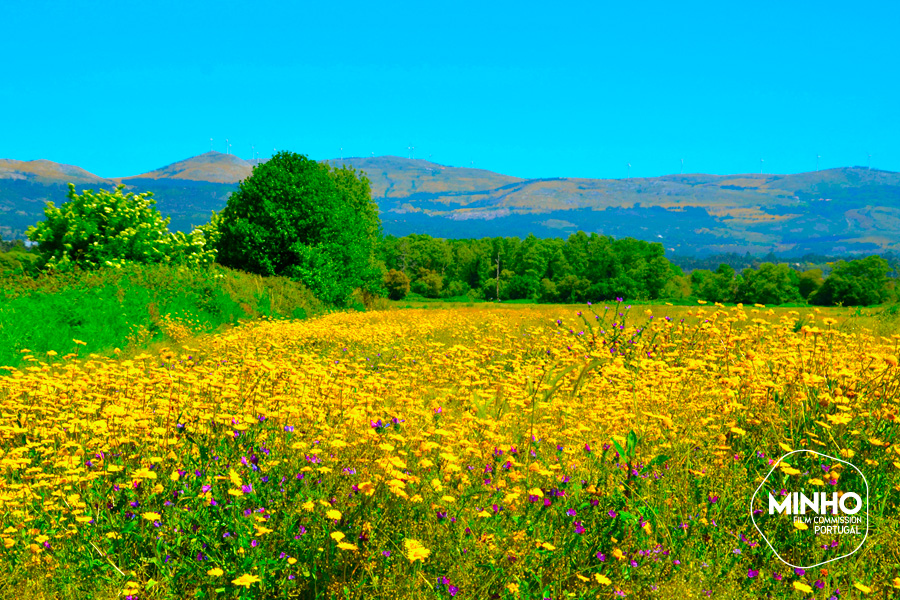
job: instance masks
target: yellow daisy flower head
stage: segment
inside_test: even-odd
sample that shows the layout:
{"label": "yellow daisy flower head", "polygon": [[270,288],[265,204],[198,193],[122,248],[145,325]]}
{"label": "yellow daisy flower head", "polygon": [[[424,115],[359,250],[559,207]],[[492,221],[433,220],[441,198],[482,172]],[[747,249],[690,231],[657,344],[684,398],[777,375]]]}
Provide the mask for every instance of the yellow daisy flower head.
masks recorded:
{"label": "yellow daisy flower head", "polygon": [[407,553],[407,557],[411,562],[415,562],[417,560],[424,562],[424,559],[428,557],[431,551],[423,546],[421,542],[411,539],[407,539],[404,543]]}
{"label": "yellow daisy flower head", "polygon": [[260,581],[260,577],[248,574],[245,574],[232,581],[232,584],[249,588],[252,584]]}

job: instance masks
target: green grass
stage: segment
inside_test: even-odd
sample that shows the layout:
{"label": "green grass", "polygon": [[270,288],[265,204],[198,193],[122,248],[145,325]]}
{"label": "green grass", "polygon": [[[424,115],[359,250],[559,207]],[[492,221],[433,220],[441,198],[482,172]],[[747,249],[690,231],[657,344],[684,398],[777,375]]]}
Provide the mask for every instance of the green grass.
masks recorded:
{"label": "green grass", "polygon": [[[184,342],[188,338],[238,324],[239,320],[259,318],[305,318],[325,311],[325,307],[303,286],[284,278],[264,278],[218,267],[208,270],[189,270],[170,267],[133,265],[123,269],[43,275],[37,278],[19,276],[0,279],[0,366],[19,366],[27,349],[37,357],[52,352],[62,355],[75,352],[100,353],[136,351],[154,343]],[[74,340],[84,341],[81,349]]]}

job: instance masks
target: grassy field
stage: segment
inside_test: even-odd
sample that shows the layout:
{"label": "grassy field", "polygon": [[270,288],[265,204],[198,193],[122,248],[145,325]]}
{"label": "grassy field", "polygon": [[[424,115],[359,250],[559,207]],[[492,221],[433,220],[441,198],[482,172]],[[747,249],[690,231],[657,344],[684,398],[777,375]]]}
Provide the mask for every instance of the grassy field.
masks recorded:
{"label": "grassy field", "polygon": [[242,321],[263,317],[276,318],[285,317],[302,318],[325,312],[325,307],[304,287],[286,278],[272,277],[265,278],[219,267],[204,271],[183,269],[162,265],[132,265],[120,269],[50,274],[35,278],[28,276],[0,277],[0,366],[19,367],[26,359],[33,363],[38,357],[95,354],[126,357],[154,347],[182,343],[198,334],[224,330]]}
{"label": "grassy field", "polygon": [[[559,306],[421,303],[429,309],[334,313],[302,321],[265,319],[129,357],[26,355],[22,368],[9,370],[0,387],[0,552],[7,569],[0,581],[0,597],[71,598],[720,598],[888,598],[900,583],[897,511],[900,461],[895,444],[899,378],[897,314],[889,310],[627,305]],[[805,447],[850,459],[867,474],[870,534],[860,552],[820,568],[793,571],[775,558],[750,522],[750,497],[779,456]],[[781,465],[783,482],[799,477]],[[837,550],[813,549],[823,559]]]}

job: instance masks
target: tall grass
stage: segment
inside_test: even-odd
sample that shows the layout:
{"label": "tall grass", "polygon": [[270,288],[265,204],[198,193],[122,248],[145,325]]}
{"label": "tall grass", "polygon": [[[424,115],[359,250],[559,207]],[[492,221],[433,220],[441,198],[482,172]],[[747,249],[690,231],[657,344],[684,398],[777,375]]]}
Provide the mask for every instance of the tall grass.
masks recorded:
{"label": "tall grass", "polygon": [[[304,318],[324,311],[324,306],[303,286],[285,278],[264,278],[219,267],[206,270],[193,270],[164,266],[134,266],[118,269],[51,274],[38,277],[14,276],[0,279],[0,365],[19,366],[25,349],[37,356],[50,352],[62,355],[78,351],[82,354],[141,348],[154,342],[178,342],[197,334],[215,331],[244,319],[260,318]],[[74,340],[85,342],[82,349]]]}

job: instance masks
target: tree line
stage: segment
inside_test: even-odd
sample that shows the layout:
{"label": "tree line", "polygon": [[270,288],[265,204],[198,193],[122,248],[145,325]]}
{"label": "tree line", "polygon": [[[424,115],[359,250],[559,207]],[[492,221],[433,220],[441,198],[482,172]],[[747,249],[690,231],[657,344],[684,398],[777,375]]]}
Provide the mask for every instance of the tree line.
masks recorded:
{"label": "tree line", "polygon": [[424,234],[401,237],[386,236],[379,246],[378,255],[386,270],[385,284],[392,298],[402,297],[404,289],[429,297],[469,296],[474,299],[495,300],[528,299],[541,302],[582,302],[590,298],[607,299],[618,297],[655,299],[676,293],[671,284],[683,271],[665,258],[663,246],[630,238],[614,239],[608,236],[579,232],[565,240],[558,238],[542,239],[531,235],[523,240],[514,237],[474,239],[437,239]]}
{"label": "tree line", "polygon": [[894,283],[889,276],[893,270],[884,258],[877,256],[831,263],[831,272],[826,278],[821,267],[799,271],[785,263],[763,262],[739,272],[728,264],[721,264],[716,270],[695,269],[688,273],[665,257],[663,245],[629,238],[615,239],[609,236],[579,232],[566,239],[557,238],[543,239],[532,236],[526,238],[440,239],[426,235],[386,236],[379,245],[379,259],[386,270],[384,283],[391,298],[401,299],[411,292],[430,298],[467,296],[473,299],[502,300],[526,299],[538,302],[577,302],[610,300],[618,297],[645,300],[696,298],[714,302],[775,304],[802,303],[821,305],[867,305],[878,304],[893,298]]}

